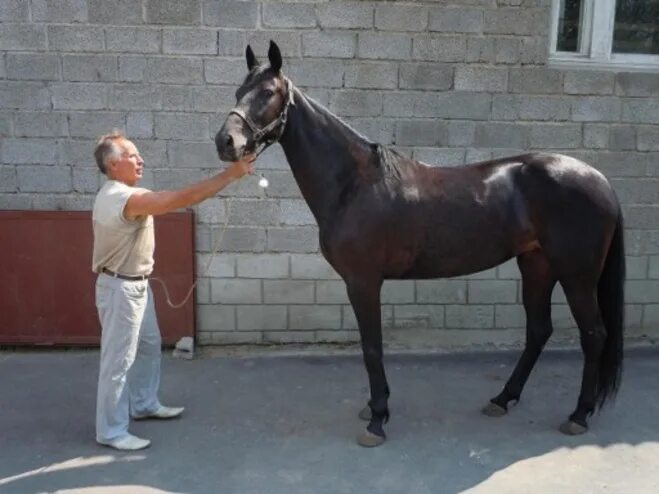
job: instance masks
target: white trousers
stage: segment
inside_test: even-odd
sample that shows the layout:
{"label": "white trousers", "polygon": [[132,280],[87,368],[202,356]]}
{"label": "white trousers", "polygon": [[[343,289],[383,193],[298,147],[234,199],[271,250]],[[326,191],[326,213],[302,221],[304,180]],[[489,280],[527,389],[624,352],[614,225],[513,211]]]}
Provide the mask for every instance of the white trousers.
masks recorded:
{"label": "white trousers", "polygon": [[127,435],[130,415],[146,415],[155,411],[160,405],[158,398],[161,356],[161,337],[156,317],[152,291],[147,281],[126,281],[100,273],[96,283],[96,304],[102,328],[99,376],[97,394],[96,423],[96,441],[106,442]]}

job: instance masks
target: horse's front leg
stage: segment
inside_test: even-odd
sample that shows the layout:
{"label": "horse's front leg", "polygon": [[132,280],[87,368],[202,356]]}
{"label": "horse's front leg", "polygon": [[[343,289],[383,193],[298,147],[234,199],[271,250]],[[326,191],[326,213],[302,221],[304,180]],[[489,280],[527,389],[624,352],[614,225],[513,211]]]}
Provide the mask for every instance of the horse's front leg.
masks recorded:
{"label": "horse's front leg", "polygon": [[369,380],[371,398],[368,404],[370,411],[369,423],[365,432],[359,435],[357,439],[358,444],[367,447],[378,446],[384,442],[386,437],[383,428],[389,417],[388,403],[389,389],[386,379],[383,363],[383,352],[381,320],[380,295],[382,279],[378,278],[361,278],[346,280],[348,295],[357,319],[359,327],[363,356]]}

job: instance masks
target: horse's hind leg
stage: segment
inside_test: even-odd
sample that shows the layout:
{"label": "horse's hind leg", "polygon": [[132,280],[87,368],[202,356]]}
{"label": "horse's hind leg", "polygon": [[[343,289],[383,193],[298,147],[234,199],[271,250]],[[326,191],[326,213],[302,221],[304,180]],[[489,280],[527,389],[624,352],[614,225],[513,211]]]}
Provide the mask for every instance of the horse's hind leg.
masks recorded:
{"label": "horse's hind leg", "polygon": [[553,331],[551,319],[551,294],[556,282],[549,263],[542,250],[536,250],[519,255],[517,259],[522,277],[523,302],[527,319],[526,344],[523,352],[514,370],[501,393],[491,400],[489,404],[483,409],[483,413],[490,416],[501,416],[506,413],[509,402],[519,400],[523,388],[545,344]]}
{"label": "horse's hind leg", "polygon": [[360,445],[370,447],[382,444],[386,437],[382,426],[389,418],[388,402],[389,390],[384,370],[380,299],[381,280],[358,279],[356,280],[346,280],[348,295],[357,319],[360,333],[363,356],[369,380],[371,398],[368,404],[370,410],[369,423],[365,431],[356,439]]}
{"label": "horse's hind leg", "polygon": [[570,415],[568,420],[560,426],[561,432],[571,435],[583,433],[588,429],[587,420],[588,416],[592,414],[595,408],[597,391],[600,360],[606,339],[606,334],[597,300],[597,281],[590,276],[566,280],[560,279],[571,310],[579,329],[581,346],[584,354],[584,360],[581,389],[576,410]]}

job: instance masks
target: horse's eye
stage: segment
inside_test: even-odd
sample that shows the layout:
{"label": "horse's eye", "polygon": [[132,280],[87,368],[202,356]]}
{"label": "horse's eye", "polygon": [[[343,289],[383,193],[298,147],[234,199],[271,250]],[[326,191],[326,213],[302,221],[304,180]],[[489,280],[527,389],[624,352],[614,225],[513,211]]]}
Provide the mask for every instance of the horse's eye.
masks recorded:
{"label": "horse's eye", "polygon": [[274,93],[273,91],[269,89],[265,89],[263,92],[264,97],[269,99],[271,97],[275,94]]}

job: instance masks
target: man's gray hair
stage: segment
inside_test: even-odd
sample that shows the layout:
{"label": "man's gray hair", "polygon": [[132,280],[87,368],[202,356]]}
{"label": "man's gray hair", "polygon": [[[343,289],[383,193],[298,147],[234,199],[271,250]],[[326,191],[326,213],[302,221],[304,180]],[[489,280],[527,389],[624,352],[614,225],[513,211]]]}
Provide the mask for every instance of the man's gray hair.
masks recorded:
{"label": "man's gray hair", "polygon": [[126,137],[122,131],[115,128],[111,133],[101,136],[97,142],[94,152],[94,156],[97,164],[100,170],[103,174],[106,174],[107,170],[106,166],[109,158],[118,159],[121,157],[121,149],[117,146],[116,141],[126,139]]}

